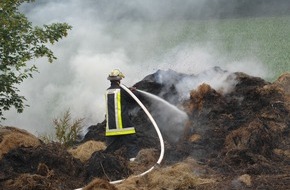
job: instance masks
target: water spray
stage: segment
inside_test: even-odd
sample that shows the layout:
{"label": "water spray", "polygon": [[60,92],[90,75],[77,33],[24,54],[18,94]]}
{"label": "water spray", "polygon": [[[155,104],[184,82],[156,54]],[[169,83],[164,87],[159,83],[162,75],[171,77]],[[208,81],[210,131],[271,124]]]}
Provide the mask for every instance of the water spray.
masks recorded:
{"label": "water spray", "polygon": [[[162,161],[164,156],[164,141],[161,133],[154,119],[147,109],[139,99],[125,86],[121,84],[120,85],[122,89],[123,89],[130,94],[135,101],[136,101],[146,114],[152,123],[158,135],[160,142],[160,154],[159,158],[154,166],[153,166],[146,171],[138,175],[132,177],[140,177],[150,172],[156,167],[161,164]],[[126,179],[121,179],[119,180],[111,181],[108,183],[112,184],[116,184],[120,183]],[[84,188],[77,188],[79,189],[74,189],[77,190],[81,190]],[[140,91],[139,89],[138,91]]]}
{"label": "water spray", "polygon": [[151,114],[155,117],[163,136],[165,135],[168,142],[173,144],[177,143],[180,139],[180,138],[184,133],[184,123],[188,120],[188,116],[186,112],[181,109],[177,106],[173,104],[172,104],[161,97],[151,93],[144,91],[140,90],[136,90],[141,94],[143,95],[147,98],[150,99],[151,105],[151,110],[149,110]]}
{"label": "water spray", "polygon": [[140,90],[136,90],[139,92],[157,101],[160,101],[161,102],[169,108],[176,112],[177,113],[181,116],[183,117],[187,117],[187,114],[183,111],[179,109],[174,105],[171,104],[165,100],[161,98],[160,97],[153,94],[149,93],[145,91]]}

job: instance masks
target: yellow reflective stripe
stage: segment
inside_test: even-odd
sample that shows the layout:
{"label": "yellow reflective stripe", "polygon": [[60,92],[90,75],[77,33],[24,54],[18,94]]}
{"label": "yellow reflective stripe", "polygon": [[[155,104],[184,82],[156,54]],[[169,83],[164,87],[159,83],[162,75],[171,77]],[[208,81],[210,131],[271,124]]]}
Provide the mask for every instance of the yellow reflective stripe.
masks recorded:
{"label": "yellow reflective stripe", "polygon": [[121,96],[120,89],[109,89],[111,90],[107,90],[106,99],[107,105],[108,103],[108,94],[114,94],[114,102],[115,116],[112,117],[115,117],[115,122],[116,128],[112,129],[109,128],[109,112],[108,106],[106,111],[107,115],[107,123],[105,136],[125,135],[130,134],[135,134],[136,132],[134,127],[124,128],[122,120],[122,113]]}
{"label": "yellow reflective stripe", "polygon": [[121,94],[119,90],[117,93],[116,102],[117,100],[117,108],[116,112],[117,110],[118,120],[115,122],[118,122],[118,128],[121,129],[123,128],[122,122],[121,107]]}
{"label": "yellow reflective stripe", "polygon": [[107,91],[105,95],[106,109],[106,129],[109,129],[108,125],[109,121],[108,112],[108,104],[107,100],[108,102],[107,97],[108,93]]}
{"label": "yellow reflective stripe", "polygon": [[129,129],[124,128],[121,130],[110,130],[106,131],[106,136],[110,136],[121,135],[134,134],[136,133],[135,128],[127,128]]}

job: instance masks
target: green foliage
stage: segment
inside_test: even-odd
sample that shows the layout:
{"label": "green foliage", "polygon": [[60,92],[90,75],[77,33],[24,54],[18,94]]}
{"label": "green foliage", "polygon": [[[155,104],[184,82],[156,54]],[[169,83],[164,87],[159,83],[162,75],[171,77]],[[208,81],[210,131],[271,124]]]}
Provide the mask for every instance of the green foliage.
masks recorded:
{"label": "green foliage", "polygon": [[84,119],[85,118],[76,119],[72,121],[71,117],[71,113],[68,109],[60,118],[57,118],[53,120],[54,127],[55,133],[56,134],[52,135],[47,134],[40,137],[44,142],[48,143],[53,141],[58,142],[67,147],[71,146],[77,139],[81,132],[83,128],[82,123]]}
{"label": "green foliage", "polygon": [[33,27],[25,15],[19,12],[18,7],[25,2],[31,2],[34,0],[1,0],[0,3],[0,120],[5,119],[3,112],[10,109],[13,105],[15,107],[18,113],[21,113],[25,107],[24,103],[25,97],[20,95],[17,86],[27,78],[32,77],[32,73],[37,71],[37,67],[35,65],[31,66],[26,65],[28,61],[36,58],[47,57],[49,62],[52,62],[56,58],[51,50],[46,46],[48,43],[53,44],[63,37],[67,36],[67,31],[72,28],[66,23],[55,23],[41,27],[37,26]]}

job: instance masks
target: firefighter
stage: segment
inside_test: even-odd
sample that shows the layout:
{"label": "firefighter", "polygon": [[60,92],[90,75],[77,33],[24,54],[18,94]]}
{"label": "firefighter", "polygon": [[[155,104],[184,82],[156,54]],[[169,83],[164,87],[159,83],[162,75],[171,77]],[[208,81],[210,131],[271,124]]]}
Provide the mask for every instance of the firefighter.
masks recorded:
{"label": "firefighter", "polygon": [[[106,128],[105,135],[107,138],[107,147],[106,152],[112,152],[119,149],[119,148],[126,147],[127,152],[126,157],[132,162],[136,156],[138,152],[138,143],[136,134],[136,130],[131,121],[129,113],[129,109],[132,105],[136,103],[129,93],[124,90],[120,85],[121,80],[125,77],[121,71],[117,69],[112,70],[107,79],[111,82],[111,86],[106,90],[106,104],[107,108],[106,117]],[[129,88],[132,92],[136,91],[134,87]]]}

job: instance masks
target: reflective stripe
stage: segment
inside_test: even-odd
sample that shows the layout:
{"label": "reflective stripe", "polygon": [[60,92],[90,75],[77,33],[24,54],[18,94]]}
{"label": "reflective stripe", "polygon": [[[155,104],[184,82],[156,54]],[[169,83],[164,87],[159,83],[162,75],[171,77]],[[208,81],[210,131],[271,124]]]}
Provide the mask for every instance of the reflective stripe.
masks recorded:
{"label": "reflective stripe", "polygon": [[109,123],[108,109],[108,99],[107,98],[108,94],[106,91],[105,99],[106,105],[107,103],[106,108],[106,131],[108,129]]}
{"label": "reflective stripe", "polygon": [[[123,135],[136,133],[135,128],[133,127],[127,127],[129,128],[123,126],[122,110],[121,97],[121,90],[117,88],[118,89],[108,89],[106,92],[106,96],[107,108],[106,113],[107,111],[106,118],[106,136]],[[108,115],[110,114],[115,114],[113,115]]]}
{"label": "reflective stripe", "polygon": [[[114,108],[113,109],[115,110],[108,110],[107,113],[107,130],[116,129],[122,128],[122,120],[121,107],[120,100],[121,98],[120,93],[120,89],[108,89],[106,93],[107,101],[107,110],[109,106],[109,104],[112,106],[111,104],[113,104]],[[111,99],[107,98],[110,96],[112,96],[115,98]],[[113,116],[109,114],[112,114],[113,111],[114,113],[114,115]],[[111,118],[109,117],[115,117],[115,119]],[[108,101],[112,101],[113,102],[108,102]],[[111,113],[109,113],[110,111]]]}
{"label": "reflective stripe", "polygon": [[120,135],[135,134],[136,132],[134,127],[129,127],[131,128],[116,129],[107,130],[106,132],[106,136],[111,136]]}
{"label": "reflective stripe", "polygon": [[123,127],[122,123],[122,119],[121,108],[122,110],[121,103],[121,94],[119,89],[119,91],[115,93],[116,97],[115,103],[117,107],[116,112],[117,118],[116,122],[117,128],[122,129]]}

